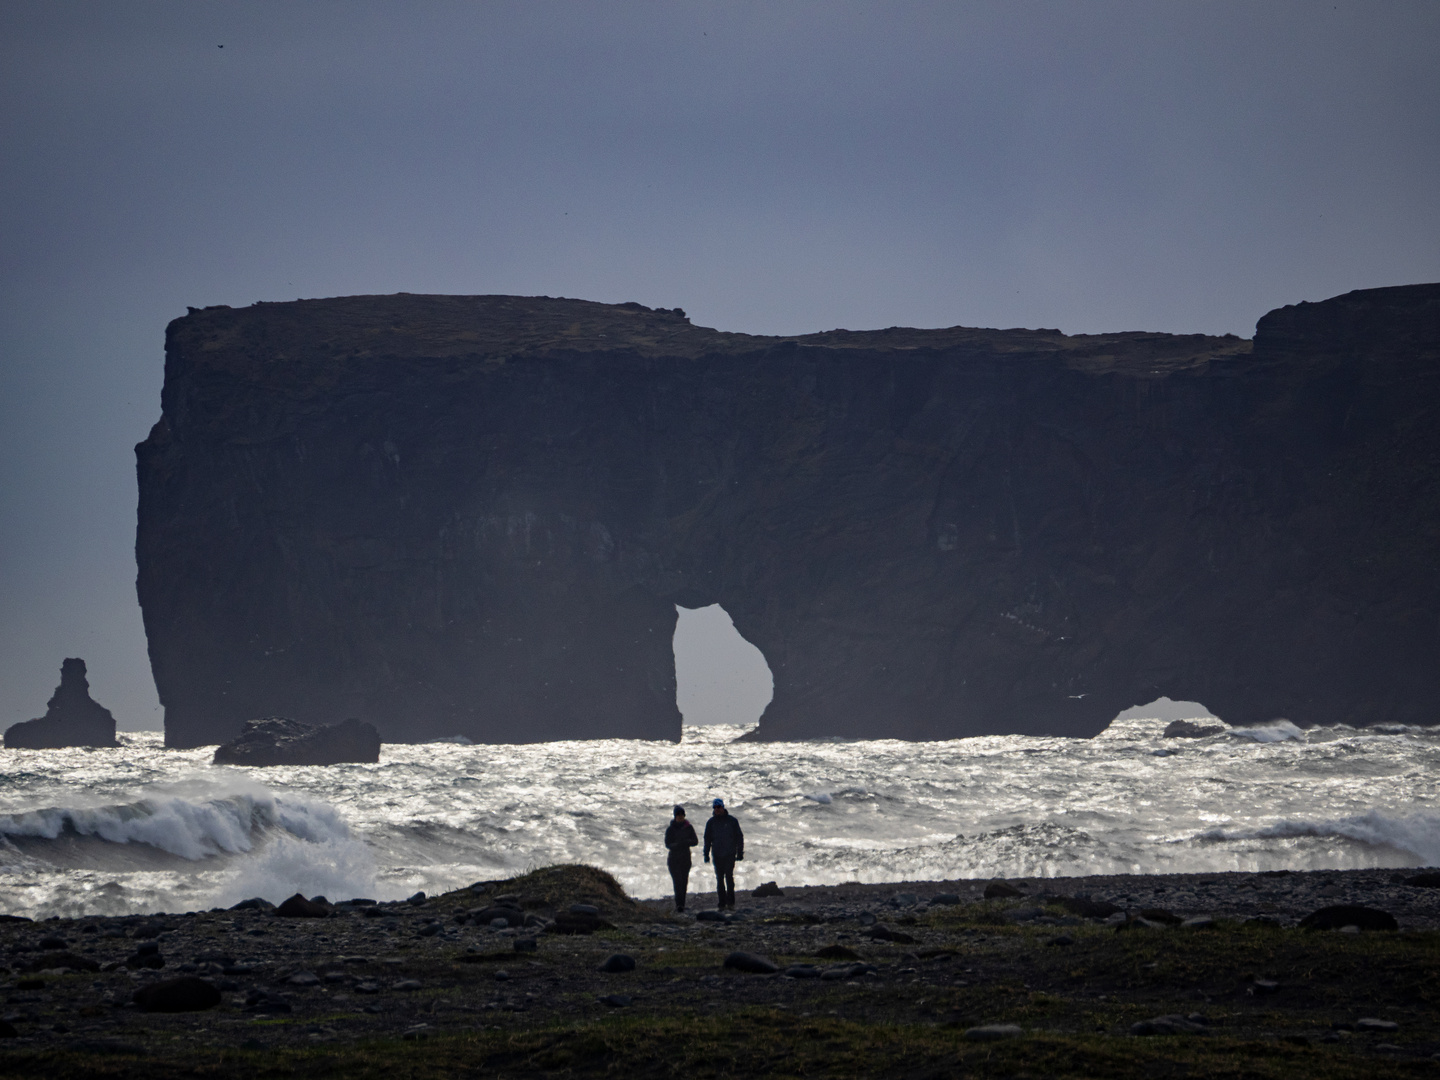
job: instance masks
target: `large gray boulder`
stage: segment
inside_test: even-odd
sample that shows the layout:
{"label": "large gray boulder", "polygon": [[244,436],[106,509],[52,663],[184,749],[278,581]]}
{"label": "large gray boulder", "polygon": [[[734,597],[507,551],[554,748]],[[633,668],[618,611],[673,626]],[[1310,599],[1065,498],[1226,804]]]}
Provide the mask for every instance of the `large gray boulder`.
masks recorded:
{"label": "large gray boulder", "polygon": [[381,739],[374,725],[352,718],[335,725],[315,726],[279,716],[248,720],[240,737],[217,748],[214,763],[255,766],[300,765],[304,766],[378,762]]}
{"label": "large gray boulder", "polygon": [[117,747],[116,722],[111,712],[90,698],[85,661],[78,658],[67,658],[62,662],[61,681],[48,703],[45,716],[11,725],[4,734],[5,748],[45,749],[78,746],[101,747]]}

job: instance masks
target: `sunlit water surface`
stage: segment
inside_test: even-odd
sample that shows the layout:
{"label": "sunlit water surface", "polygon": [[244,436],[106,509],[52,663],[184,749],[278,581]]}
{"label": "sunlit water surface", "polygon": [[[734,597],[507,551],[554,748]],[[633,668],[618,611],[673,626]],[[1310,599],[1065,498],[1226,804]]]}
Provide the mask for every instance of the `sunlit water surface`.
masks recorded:
{"label": "sunlit water surface", "polygon": [[740,727],[687,728],[680,744],[613,740],[523,745],[385,745],[378,765],[255,769],[211,765],[213,749],[165,750],[159,733],[124,734],[120,750],[0,751],[0,911],[32,915],[195,910],[260,895],[274,901],[293,893],[396,898],[421,889],[433,892],[554,862],[582,861],[607,867],[637,896],[661,896],[669,890],[660,836],[676,801],[701,825],[713,796],[722,795],[745,829],[747,854],[738,882],[791,884],[1104,873],[1418,866],[1440,863],[1440,732],[1428,728],[1296,730],[1288,724],[1194,740],[1161,739],[1159,721],[1128,720],[1092,740],[1011,736],[922,743],[896,741],[732,742]]}

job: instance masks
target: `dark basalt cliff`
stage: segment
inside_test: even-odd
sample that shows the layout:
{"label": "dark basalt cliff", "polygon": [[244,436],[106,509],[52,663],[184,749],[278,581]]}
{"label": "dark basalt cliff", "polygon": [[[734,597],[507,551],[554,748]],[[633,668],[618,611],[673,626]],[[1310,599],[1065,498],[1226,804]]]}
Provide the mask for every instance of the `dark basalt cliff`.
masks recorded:
{"label": "dark basalt cliff", "polygon": [[318,723],[361,716],[393,742],[460,734],[482,741],[679,736],[671,642],[675,607],[720,603],[771,664],[776,689],[758,737],[879,736],[928,739],[1001,732],[1094,734],[1124,708],[1162,696],[1200,701],[1229,723],[1435,722],[1440,673],[1440,285],[1364,291],[1269,313],[1253,340],[1140,333],[1070,337],[1055,331],[891,330],[772,339],[696,328],[678,312],[543,298],[384,295],[193,311],[169,326],[162,419],[139,449],[138,587],[171,746],[228,740],[252,717],[282,713]]}
{"label": "dark basalt cliff", "polygon": [[5,748],[50,749],[76,746],[97,747],[117,747],[116,722],[111,712],[90,697],[86,665],[83,659],[67,658],[62,661],[61,682],[47,704],[47,712],[43,717],[11,725],[4,733]]}

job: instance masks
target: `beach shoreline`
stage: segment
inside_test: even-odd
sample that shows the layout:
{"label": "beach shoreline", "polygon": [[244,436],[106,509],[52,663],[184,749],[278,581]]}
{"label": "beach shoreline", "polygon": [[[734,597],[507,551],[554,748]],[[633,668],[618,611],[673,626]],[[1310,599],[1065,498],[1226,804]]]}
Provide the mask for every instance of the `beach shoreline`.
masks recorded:
{"label": "beach shoreline", "polygon": [[[779,887],[780,896],[737,895],[737,914],[722,921],[713,910],[714,893],[693,893],[685,916],[666,900],[632,900],[592,868],[555,867],[412,901],[334,905],[315,918],[285,918],[259,907],[188,913],[0,922],[5,1011],[0,1063],[10,1075],[39,1075],[41,1060],[84,1074],[101,1058],[125,1075],[223,1050],[240,1063],[316,1053],[382,1055],[385,1047],[500,1045],[496,1040],[589,1038],[621,1030],[662,1034],[677,1024],[752,1025],[756,1016],[838,1024],[839,1040],[904,1029],[922,1044],[966,1046],[967,1032],[995,1023],[1046,1038],[1135,1041],[1134,1026],[1162,1016],[1200,1015],[1214,1041],[1260,1039],[1413,1057],[1440,1053],[1440,1028],[1430,995],[1440,949],[1440,889],[1404,884],[1419,871],[1363,870],[1011,879],[1008,894],[988,880]],[[145,1012],[135,993],[180,977],[201,980],[218,990],[219,1004],[194,1012]],[[1399,932],[1307,932],[1298,923],[1317,909],[1341,904],[1393,914]],[[1376,1017],[1402,1034],[1383,1042],[1344,1028]],[[497,908],[520,913],[519,925],[492,926]],[[734,953],[761,958],[759,973],[735,967]],[[612,956],[630,957],[631,970],[602,971]],[[144,967],[144,951],[162,956],[164,967]],[[696,885],[710,876],[702,863],[691,876]]]}

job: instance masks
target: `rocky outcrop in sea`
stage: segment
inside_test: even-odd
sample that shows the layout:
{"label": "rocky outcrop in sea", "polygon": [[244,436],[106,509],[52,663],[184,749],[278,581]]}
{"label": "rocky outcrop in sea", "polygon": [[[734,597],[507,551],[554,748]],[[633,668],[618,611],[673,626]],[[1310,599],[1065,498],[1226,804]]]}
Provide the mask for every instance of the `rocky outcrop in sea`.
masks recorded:
{"label": "rocky outcrop in sea", "polygon": [[252,766],[322,766],[346,763],[378,763],[381,739],[374,725],[353,718],[334,725],[316,726],[277,716],[250,720],[238,738],[217,748],[213,763]]}
{"label": "rocky outcrop in sea", "polygon": [[75,746],[114,747],[118,745],[116,738],[116,722],[110,711],[97,703],[90,696],[85,661],[79,658],[67,658],[62,663],[60,683],[48,703],[44,717],[14,724],[5,731],[4,744],[7,749],[49,749]]}

